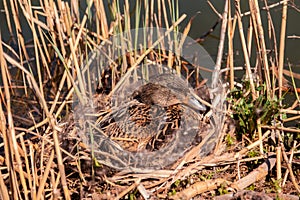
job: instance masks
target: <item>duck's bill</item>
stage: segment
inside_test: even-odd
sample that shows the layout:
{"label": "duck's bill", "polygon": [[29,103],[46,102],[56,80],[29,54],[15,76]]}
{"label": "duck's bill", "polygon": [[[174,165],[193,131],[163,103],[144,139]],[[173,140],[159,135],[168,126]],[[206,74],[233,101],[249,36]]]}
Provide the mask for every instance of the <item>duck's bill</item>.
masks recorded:
{"label": "duck's bill", "polygon": [[199,102],[196,98],[192,97],[190,98],[188,98],[186,104],[190,107],[196,110],[201,111],[205,111],[207,110],[206,106]]}

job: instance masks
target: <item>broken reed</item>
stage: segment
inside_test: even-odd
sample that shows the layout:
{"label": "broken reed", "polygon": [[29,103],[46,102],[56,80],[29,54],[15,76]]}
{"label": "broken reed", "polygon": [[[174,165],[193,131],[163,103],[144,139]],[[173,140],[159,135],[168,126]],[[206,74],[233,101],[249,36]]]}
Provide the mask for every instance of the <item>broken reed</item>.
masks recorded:
{"label": "broken reed", "polygon": [[[62,152],[75,160],[79,159],[61,148],[58,137],[62,129],[59,119],[63,111],[70,106],[73,93],[82,94],[86,92],[81,76],[80,67],[85,63],[88,53],[113,34],[127,31],[133,28],[155,26],[169,29],[178,29],[178,24],[183,19],[179,14],[178,2],[173,0],[166,0],[137,1],[134,9],[135,19],[133,25],[129,1],[125,0],[122,8],[118,0],[111,1],[108,13],[102,0],[87,1],[87,5],[83,13],[80,13],[80,6],[78,0],[72,0],[68,3],[64,1],[40,0],[39,6],[33,5],[31,1],[25,0],[3,0],[4,11],[7,23],[7,28],[11,36],[10,43],[18,46],[20,51],[16,51],[0,36],[2,43],[0,47],[2,85],[1,92],[3,102],[0,106],[1,130],[5,155],[0,175],[1,197],[7,200],[10,196],[14,199],[39,199],[64,195],[65,199],[70,199],[70,193],[65,172]],[[274,27],[271,26],[271,39],[275,52],[270,56],[266,55],[267,50],[264,35],[264,25],[261,20],[259,4],[257,0],[249,0],[250,14],[250,27],[245,35],[242,20],[243,16],[241,12],[239,0],[226,0],[223,13],[218,15],[223,18],[218,56],[216,66],[217,77],[219,75],[224,48],[225,37],[227,36],[228,46],[228,53],[226,66],[229,72],[228,76],[231,90],[238,83],[234,82],[234,74],[237,69],[234,64],[233,43],[235,37],[241,38],[246,69],[246,75],[250,82],[252,96],[255,100],[259,94],[255,89],[258,84],[252,76],[261,76],[256,71],[261,71],[264,76],[259,78],[266,83],[268,94],[271,98],[275,96],[279,84],[279,100],[282,94],[283,76],[284,48],[287,7],[287,1],[283,1],[283,12],[279,53],[278,53]],[[36,97],[44,117],[41,121],[36,121],[32,118],[34,125],[25,130],[21,127],[16,127],[13,118],[15,114],[10,102],[13,95],[18,94],[21,89],[25,97],[30,96],[32,90]],[[54,56],[65,67],[57,85],[52,102],[47,102],[47,94],[43,81],[54,78],[53,68],[60,66],[51,66]],[[26,24],[30,29],[32,36],[32,47],[27,44],[22,34],[24,25],[19,21],[22,17],[26,20]],[[14,84],[15,74],[11,73],[9,66],[13,66],[18,69],[18,77],[22,82],[22,86]],[[293,114],[297,113],[298,98],[292,106],[282,111]],[[40,140],[39,144],[23,138],[28,133],[35,135]],[[262,126],[257,126],[261,153],[264,145],[262,138]],[[134,54],[132,63],[141,62],[142,56]],[[251,55],[252,49],[252,41],[255,41],[256,55]],[[268,14],[268,23],[272,25],[272,20],[269,10],[265,9]],[[191,25],[191,21],[184,30],[184,34],[188,34]],[[79,79],[79,89],[74,84],[76,75]],[[69,90],[66,95],[61,92],[66,85]],[[162,50],[172,61],[172,55],[165,52],[162,46]],[[33,51],[34,59],[33,64],[28,62],[32,60],[30,56]],[[250,62],[251,56],[256,56],[255,63]],[[281,174],[279,166],[277,179],[280,180]],[[49,144],[54,148],[49,152],[48,148]],[[285,130],[282,123],[279,130]],[[285,154],[285,149],[281,146],[281,151]],[[154,4],[157,4],[157,11],[154,10]],[[60,188],[63,193],[56,193]],[[298,131],[298,129],[289,128],[293,131]],[[268,1],[264,1],[266,9]],[[288,168],[292,177],[293,172]],[[251,66],[258,66],[254,70]],[[112,16],[111,22],[107,19]],[[127,59],[123,57],[123,63]],[[111,85],[117,85],[114,81]],[[291,116],[290,120],[296,120]],[[281,134],[278,130],[275,134]],[[38,158],[32,156],[38,154]],[[282,161],[278,158],[278,164]],[[149,52],[145,50],[144,55]]]}

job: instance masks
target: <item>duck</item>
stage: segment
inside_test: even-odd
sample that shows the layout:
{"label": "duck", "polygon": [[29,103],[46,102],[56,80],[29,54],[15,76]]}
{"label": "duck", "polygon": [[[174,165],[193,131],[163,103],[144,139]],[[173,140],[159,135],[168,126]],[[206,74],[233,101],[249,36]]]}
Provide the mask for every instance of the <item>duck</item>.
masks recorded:
{"label": "duck", "polygon": [[169,73],[165,73],[151,77],[149,82],[133,92],[132,96],[139,101],[149,105],[158,105],[162,107],[166,107],[178,104],[182,104],[187,106],[195,110],[200,111],[205,111],[207,110],[206,106],[201,103],[197,100],[197,94],[193,90],[182,78],[175,74]]}
{"label": "duck", "polygon": [[103,130],[103,134],[117,145],[119,149],[130,152],[155,151],[167,145],[174,138],[174,134],[179,130],[183,113],[187,109],[191,109],[199,115],[207,110],[206,106],[201,103],[197,100],[197,95],[193,90],[178,74],[166,73],[150,77],[147,83],[136,88],[129,96],[129,101],[123,105],[111,109],[111,112],[107,113],[99,122],[99,127]]}

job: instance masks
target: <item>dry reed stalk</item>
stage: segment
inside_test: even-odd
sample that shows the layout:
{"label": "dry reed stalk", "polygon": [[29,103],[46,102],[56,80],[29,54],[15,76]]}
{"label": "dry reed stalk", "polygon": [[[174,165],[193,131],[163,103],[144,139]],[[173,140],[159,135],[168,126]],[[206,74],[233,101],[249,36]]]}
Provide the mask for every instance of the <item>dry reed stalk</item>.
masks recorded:
{"label": "dry reed stalk", "polygon": [[[289,159],[289,163],[287,164],[291,165],[292,163],[293,158],[295,149],[296,149],[296,145],[297,143],[298,142],[294,141],[293,146],[291,150],[291,151]],[[284,187],[288,177],[289,173],[289,171],[287,170],[284,175],[284,177],[282,183],[282,187]]]}
{"label": "dry reed stalk", "polygon": [[300,115],[296,115],[298,116],[290,117],[286,118],[282,120],[283,123],[297,120],[298,119],[300,119]]}
{"label": "dry reed stalk", "polygon": [[257,121],[257,127],[258,137],[261,142],[260,143],[259,147],[261,155],[264,155],[263,144],[262,135],[261,122],[261,118],[258,118]]}
{"label": "dry reed stalk", "polygon": [[[176,64],[175,69],[178,75],[182,74],[181,73],[181,67],[180,50],[178,38],[178,33],[179,29],[178,26],[175,26],[174,29],[174,33],[173,31],[174,38],[172,44],[171,50],[169,55],[170,57],[168,58],[173,60],[169,60],[169,62],[170,64],[175,62]],[[176,22],[179,18],[178,3],[178,1],[177,0],[175,5],[174,0],[170,1],[171,0],[168,0],[168,6],[171,19],[172,23]],[[174,51],[175,55],[173,55],[173,53]],[[171,54],[172,51],[172,56]],[[173,45],[174,43],[174,47]]]}
{"label": "dry reed stalk", "polygon": [[242,155],[243,155],[247,152],[255,147],[260,145],[266,137],[270,134],[270,130],[266,131],[262,136],[261,139],[258,140],[254,142],[246,147],[245,147],[237,153],[235,154],[234,158],[238,158]]}
{"label": "dry reed stalk", "polygon": [[75,18],[76,22],[80,24],[80,14],[79,10],[80,6],[79,5],[79,1],[77,0],[72,0],[70,1],[72,13],[71,17],[72,16]]}
{"label": "dry reed stalk", "polygon": [[159,27],[163,27],[162,22],[162,1],[165,1],[163,0],[157,0],[157,16],[158,14],[157,19],[158,21],[157,26]]}
{"label": "dry reed stalk", "polygon": [[[66,81],[67,76],[67,72],[65,70],[63,74],[63,75],[59,84],[58,89],[56,94],[52,105],[50,109],[50,111],[51,115],[54,111],[56,107],[58,101],[61,94],[60,91],[62,91],[63,88]],[[57,118],[57,115],[58,117],[57,113],[58,115],[57,110],[55,114]],[[67,99],[69,99],[68,97]],[[65,105],[64,103],[63,105]]]}
{"label": "dry reed stalk", "polygon": [[[8,6],[6,0],[4,0],[3,3],[3,5],[4,9],[7,22],[8,29],[10,34],[10,36],[13,36],[13,32],[10,19],[10,14],[8,8]],[[11,37],[12,38],[14,43],[15,43],[14,37]]]}
{"label": "dry reed stalk", "polygon": [[273,130],[278,130],[288,132],[296,133],[300,133],[300,130],[299,129],[291,128],[281,127],[277,127],[265,125],[263,125],[262,128],[265,128]]}
{"label": "dry reed stalk", "polygon": [[24,138],[22,137],[20,137],[20,141],[22,153],[23,153],[22,157],[24,158],[25,162],[24,162],[27,175],[26,176],[26,177],[28,181],[28,186],[30,191],[32,191],[33,185],[32,177],[30,171],[30,166],[31,166],[28,159],[28,155],[27,151],[28,152],[26,148]]}
{"label": "dry reed stalk", "polygon": [[144,18],[143,27],[147,27],[145,28],[149,27],[149,22],[150,24],[149,19],[149,8],[150,10],[149,5],[151,3],[147,3],[149,2],[148,0],[144,0]]}
{"label": "dry reed stalk", "polygon": [[[8,56],[4,54],[7,61],[8,61],[15,65],[25,73],[32,86],[33,89],[47,117],[49,124],[53,131],[53,135],[54,145],[56,153],[58,165],[59,172],[60,172],[62,188],[63,188],[65,197],[66,199],[70,199],[70,195],[68,190],[65,176],[64,167],[62,160],[62,156],[60,150],[60,144],[58,139],[57,130],[58,128],[56,124],[55,120],[51,114],[50,113],[46,102],[43,98],[39,89],[38,85],[35,80],[32,74],[25,69],[24,67]],[[18,162],[19,159],[16,155],[17,159],[18,164],[19,163],[20,168],[22,168],[22,164]],[[25,185],[23,190],[27,189],[27,186]],[[18,171],[22,172],[22,169]],[[15,145],[17,145],[16,142],[15,140]],[[21,175],[21,179],[22,181],[22,177]],[[14,141],[13,138],[12,141]],[[15,154],[18,155],[20,154]]]}
{"label": "dry reed stalk", "polygon": [[300,36],[294,35],[290,35],[286,37],[289,39],[300,39]]}
{"label": "dry reed stalk", "polygon": [[73,23],[71,19],[70,11],[69,6],[67,2],[62,2],[61,14],[62,22],[61,22],[63,25],[63,29],[65,36],[66,37],[70,37],[71,35],[72,23]]}
{"label": "dry reed stalk", "polygon": [[[48,189],[48,191],[49,192],[51,193],[47,196],[45,195],[46,200],[48,197],[49,199],[52,198],[53,200],[57,200],[61,197],[60,192],[55,186],[57,186],[55,180],[55,174],[54,169],[50,169],[50,184],[52,185],[51,189]],[[54,191],[53,193],[51,192]],[[44,190],[46,191],[47,191],[47,190]],[[42,197],[43,199],[43,196]]]}
{"label": "dry reed stalk", "polygon": [[55,5],[53,1],[54,0],[44,0],[44,10],[46,18],[46,22],[47,26],[49,29],[49,38],[51,38],[50,42],[51,41],[54,45],[54,46],[58,46],[57,43],[57,37],[55,33],[55,24],[53,20],[54,16],[54,11],[53,9]]}
{"label": "dry reed stalk", "polygon": [[[292,105],[285,110],[291,110],[295,109],[298,105],[299,101],[297,98]],[[282,110],[282,109],[281,108],[281,110]],[[284,110],[284,109],[283,108],[283,110]]]}
{"label": "dry reed stalk", "polygon": [[[19,20],[21,17],[18,10],[17,6],[18,4],[17,0],[12,0],[11,2],[10,0],[11,6],[11,7],[13,18],[13,22],[14,22],[17,34],[18,42],[18,46],[19,44],[22,50],[23,50],[23,54],[26,60],[29,60],[29,58],[25,45],[25,43],[23,35],[20,33],[22,33],[22,29],[21,24]],[[20,52],[19,51],[20,59],[23,57],[21,51]]]}
{"label": "dry reed stalk", "polygon": [[[290,107],[292,108],[286,109],[281,109],[280,112],[282,113],[291,114],[300,115],[300,111],[298,110],[293,110],[294,108],[294,106]],[[298,101],[296,101],[294,102],[298,104]]]}
{"label": "dry reed stalk", "polygon": [[0,184],[1,188],[0,191],[1,191],[0,195],[1,199],[10,199],[9,197],[9,193],[7,189],[7,185],[5,183],[3,179],[3,175],[0,169]]}
{"label": "dry reed stalk", "polygon": [[77,36],[73,47],[75,48],[73,49],[77,49],[77,47],[79,43],[79,41],[81,37],[81,35],[87,20],[88,12],[91,8],[92,4],[93,6],[93,2],[94,1],[90,0],[88,1],[88,5],[85,11],[85,14],[80,24],[79,33],[78,31]]}
{"label": "dry reed stalk", "polygon": [[36,163],[34,157],[34,149],[33,144],[30,140],[29,142],[29,152],[31,163],[30,161],[31,165],[30,167],[31,171],[30,175],[32,175],[32,183],[31,194],[31,198],[34,200],[36,199],[36,188],[38,184],[38,177],[36,173],[36,168],[37,170]]}
{"label": "dry reed stalk", "polygon": [[[62,37],[64,36],[65,38],[64,34],[67,33],[68,37],[71,37],[71,25],[72,23],[70,15],[70,11],[69,7],[67,3],[61,2],[62,4],[63,5],[59,6],[61,9],[60,13],[62,13],[61,20],[60,19],[61,24],[57,24],[58,27],[62,26],[61,31],[59,32],[61,37],[60,41],[62,41]],[[59,84],[59,86],[56,94],[54,99],[54,103],[52,105],[50,109],[50,113],[52,114],[53,113],[56,106],[58,100],[61,94],[60,91],[62,91],[62,89],[67,77],[67,70],[65,70],[62,78]],[[67,83],[69,89],[70,87],[70,81],[67,80]],[[64,57],[66,56],[61,55]],[[57,16],[57,11],[56,14]],[[67,50],[62,50],[65,51]]]}
{"label": "dry reed stalk", "polygon": [[[287,11],[287,0],[284,0],[283,4],[282,15],[281,27],[280,38],[279,54],[278,69],[278,74],[279,92],[279,99],[281,99],[282,95],[283,80],[283,76],[284,58],[285,45],[286,31]],[[282,105],[282,103],[280,100],[280,105]]]}
{"label": "dry reed stalk", "polygon": [[37,194],[36,199],[41,199],[43,194],[41,194],[45,191],[43,190],[47,187],[45,185],[49,175],[50,169],[51,169],[54,157],[54,151],[52,150],[48,161],[46,167],[45,165],[45,169],[43,175],[41,175],[42,177],[40,178],[41,180],[39,184],[39,186]]}
{"label": "dry reed stalk", "polygon": [[282,169],[281,162],[282,164],[281,153],[281,147],[276,147],[276,176],[278,183],[278,184],[280,187],[277,188],[277,192],[280,193],[281,193],[281,189],[280,186],[281,188],[282,182],[282,174],[281,167]]}
{"label": "dry reed stalk", "polygon": [[[273,43],[271,47],[273,49],[274,53],[274,57],[272,62],[274,62],[276,67],[277,65],[278,67],[278,52],[277,41],[276,36],[275,29],[272,18],[270,12],[270,6],[266,3],[268,3],[267,0],[264,0],[265,6],[264,8],[266,9],[267,13],[269,28],[269,35],[270,41],[272,38],[273,42]],[[275,90],[274,88],[271,89]]]}
{"label": "dry reed stalk", "polygon": [[251,57],[252,45],[253,29],[253,23],[251,19],[250,20],[249,25],[247,33],[247,45],[248,49],[249,57]]}
{"label": "dry reed stalk", "polygon": [[[125,24],[125,30],[128,31],[129,31],[131,27],[130,12],[130,6],[128,0],[125,0],[124,12]],[[128,39],[131,41],[132,41],[131,35],[130,34]]]}
{"label": "dry reed stalk", "polygon": [[60,192],[58,188],[60,187],[58,187],[60,183],[60,174],[57,174],[57,177],[55,177],[56,171],[55,173],[53,169],[51,169],[51,176],[52,180],[50,181],[54,184],[53,185],[51,189],[53,192],[54,190],[53,195],[53,199],[59,199],[62,195],[61,196]]}
{"label": "dry reed stalk", "polygon": [[[174,27],[178,26],[186,17],[186,15],[184,14],[174,23],[173,24],[164,34],[164,35],[159,38],[150,46],[145,51],[136,61],[136,62],[132,64],[131,68],[129,69],[128,70],[124,76],[124,80],[126,80],[126,77],[130,75],[133,70],[142,62],[145,57],[146,56],[159,44],[161,40],[162,40],[174,30]],[[118,82],[118,83],[112,90],[108,96],[109,98],[113,93],[114,95],[114,91],[117,90],[121,83],[122,82]]]}
{"label": "dry reed stalk", "polygon": [[285,151],[285,149],[282,138],[280,134],[278,134],[278,138],[279,140],[282,153],[282,157],[285,162],[286,162],[290,177],[291,180],[294,186],[298,193],[299,195],[300,193],[300,188],[294,175],[294,173],[290,163],[289,164],[289,160]]}
{"label": "dry reed stalk", "polygon": [[[128,19],[129,16],[127,14],[129,13],[126,13],[126,4],[124,9],[126,16],[124,17],[125,19],[121,19],[123,18],[119,13],[121,13],[121,11],[119,9],[120,6],[119,5],[117,9],[118,11],[118,15],[117,16],[119,32],[122,44],[121,45],[121,50],[122,62],[121,71],[122,75],[126,72],[127,66],[128,66],[126,56],[126,51],[125,47],[128,46],[128,45],[125,44],[125,41],[123,33],[126,31],[130,31],[128,29],[130,28],[128,23],[130,22],[130,19]],[[114,88],[114,86],[116,82],[114,80],[112,85]],[[124,20],[125,22],[124,28],[122,21]],[[128,41],[128,43],[130,47],[130,41]],[[116,69],[115,69],[116,71],[118,70]],[[127,9],[129,9],[128,7]]]}
{"label": "dry reed stalk", "polygon": [[[45,59],[40,47],[41,46],[38,37],[34,22],[35,21],[33,15],[31,6],[30,1],[25,2],[24,0],[23,4],[25,8],[22,9],[25,16],[29,16],[26,18],[28,21],[28,23],[30,27],[33,37],[34,44],[34,48],[35,58],[39,58],[46,63]],[[41,93],[44,99],[45,97],[43,87],[43,77],[41,73],[41,70],[40,59],[35,59],[36,63],[36,67],[35,68],[37,69],[38,81]],[[42,53],[39,53],[40,52]]]}
{"label": "dry reed stalk", "polygon": [[275,67],[274,62],[271,62],[272,77],[272,97],[275,97],[276,93],[275,90],[276,92],[276,80],[277,82],[276,77],[277,75],[275,73],[276,65]]}
{"label": "dry reed stalk", "polygon": [[231,1],[229,0],[228,3],[228,29],[227,33],[228,41],[228,55],[227,60],[228,60],[227,64],[227,68],[231,69],[230,70],[230,75],[229,73],[230,81],[230,90],[233,90],[234,88],[234,69],[233,46],[233,40],[235,27],[233,27],[233,21],[231,17]]}
{"label": "dry reed stalk", "polygon": [[268,96],[270,95],[269,92],[271,89],[270,73],[267,55],[267,53],[264,36],[264,32],[262,23],[261,19],[259,6],[257,0],[250,0],[249,2],[249,6],[250,8],[252,21],[255,22],[254,26],[253,26],[255,31],[256,28],[258,30],[254,32],[257,34],[256,37],[257,44],[260,44],[256,47],[258,48],[257,51],[259,52],[260,56],[259,55],[259,60],[264,68],[264,72]]}
{"label": "dry reed stalk", "polygon": [[[65,48],[63,34],[64,34],[61,25],[62,27],[62,22],[60,16],[59,18],[57,7],[55,3],[53,6],[54,14],[54,16],[56,28],[57,31],[55,32],[57,33],[56,36],[58,37],[60,49],[60,52],[65,59],[66,56],[66,50]],[[61,7],[59,3],[58,4],[59,9],[61,9]],[[59,10],[59,12],[63,13],[65,11]]]}
{"label": "dry reed stalk", "polygon": [[[10,94],[8,81],[6,72],[8,71],[7,69],[7,65],[4,57],[4,53],[2,48],[2,44],[0,45],[1,67],[1,72],[4,89],[4,91],[6,102],[8,130],[7,131],[8,136],[3,138],[8,140],[5,142],[8,146],[9,147],[8,152],[5,153],[10,156],[7,161],[8,162],[12,163],[12,165],[6,165],[9,166],[8,170],[10,174],[10,179],[12,184],[13,198],[18,200],[18,196],[21,196],[21,192],[20,189],[19,191],[17,173],[20,177],[21,184],[23,188],[24,197],[25,199],[29,199],[28,195],[29,193],[26,182],[23,169],[22,166],[22,162],[20,154],[16,137],[16,134],[13,121],[11,106],[11,96]],[[0,35],[0,39],[2,42],[1,33]],[[16,163],[16,166],[13,165],[13,163]]]}
{"label": "dry reed stalk", "polygon": [[[34,36],[35,50],[36,51],[35,56],[37,58],[41,58],[43,68],[46,69],[46,73],[50,79],[52,77],[51,74],[48,64],[49,61],[50,63],[50,57],[45,40],[43,35],[42,32],[41,26],[37,26],[38,30],[38,32],[36,32],[35,26],[31,25],[33,26],[32,31]],[[37,65],[39,66],[39,59],[36,59]],[[41,86],[40,87],[42,91],[42,83],[40,83]],[[38,66],[39,73],[41,73],[39,68]],[[35,16],[37,18],[38,18],[36,14]],[[40,75],[41,77],[43,76],[41,75]],[[41,82],[43,81],[41,80],[40,80]]]}
{"label": "dry reed stalk", "polygon": [[[49,68],[47,64],[48,61],[49,63],[51,60],[47,46],[46,41],[45,43],[45,38],[43,33],[44,33],[42,28],[39,24],[37,27],[38,31],[39,34],[38,34],[42,44],[41,45],[42,49],[43,47],[43,57],[46,57],[47,62],[45,62],[44,65],[46,65],[46,69],[49,77],[51,78],[51,76]],[[38,19],[39,14],[41,16],[47,17],[44,12],[34,11],[35,18]],[[46,25],[44,25],[48,28],[44,30],[47,30],[48,32],[49,29]]]}
{"label": "dry reed stalk", "polygon": [[[87,21],[88,12],[90,9],[92,5],[93,1],[91,0],[88,3],[88,5],[85,11],[85,14],[80,24],[80,27],[76,37],[75,38],[74,30],[72,36],[74,36],[74,37],[69,38],[70,47],[71,53],[71,57],[74,59],[69,59],[65,67],[66,67],[70,68],[71,62],[72,60],[74,63],[78,82],[81,94],[85,94],[86,88],[85,90],[82,74],[79,72],[81,72],[77,58],[76,51],[79,44],[79,41],[82,35],[86,21]],[[75,87],[76,85],[74,84],[75,82],[70,73],[68,71],[70,70],[67,70],[67,71],[69,75],[69,81],[73,83],[71,84]],[[85,99],[81,97],[83,95],[77,95],[84,106],[86,103],[86,99]],[[78,92],[79,92],[77,88],[75,88],[76,93],[79,94]]]}
{"label": "dry reed stalk", "polygon": [[222,19],[222,16],[213,5],[209,0],[208,2],[207,2],[216,15],[221,19]]}
{"label": "dry reed stalk", "polygon": [[151,0],[150,3],[150,27],[153,27],[154,25],[154,11],[155,13],[154,8],[154,0]]}
{"label": "dry reed stalk", "polygon": [[[168,13],[167,13],[165,0],[162,0],[161,3],[162,3],[161,5],[163,17],[166,29],[169,29],[170,26],[168,18]],[[171,48],[168,55],[168,62],[167,66],[171,68],[173,64],[172,65],[173,56],[171,50],[172,52]],[[170,38],[168,34],[168,41],[170,41]],[[165,47],[163,47],[163,50],[165,50]]]}
{"label": "dry reed stalk", "polygon": [[[54,122],[51,123],[53,123],[52,125],[54,129],[53,132],[53,137],[54,143],[57,159],[58,167],[60,174],[60,178],[62,187],[64,192],[64,196],[66,200],[70,200],[70,192],[67,185],[67,180],[66,178],[64,165],[62,161],[62,157],[60,149],[60,145],[58,137],[58,135],[57,131],[54,126]],[[57,180],[59,180],[58,178]]]}
{"label": "dry reed stalk", "polygon": [[[10,1],[12,16],[13,14],[13,20],[15,27],[17,35],[17,44],[19,48],[18,56],[20,60],[18,61],[21,62],[23,65],[24,63],[24,59],[25,57],[25,61],[30,59],[29,58],[25,45],[25,43],[24,38],[22,34],[22,30],[21,25],[19,20],[21,17],[19,16],[19,12],[17,8],[18,2],[15,0],[11,0],[13,1]],[[26,80],[25,75],[23,72],[21,72],[22,74],[24,89],[25,94],[27,95],[28,93]],[[23,51],[23,55],[22,53]]]}
{"label": "dry reed stalk", "polygon": [[235,0],[236,6],[236,15],[238,23],[240,37],[241,41],[241,45],[242,45],[245,62],[246,68],[246,72],[247,76],[249,79],[250,86],[251,90],[251,93],[254,100],[255,98],[256,100],[257,96],[254,84],[252,71],[251,70],[250,60],[248,55],[246,43],[243,29],[243,25],[241,19],[240,1],[241,0]]}
{"label": "dry reed stalk", "polygon": [[102,32],[101,32],[104,38],[108,38],[109,37],[109,33],[107,19],[105,13],[104,5],[102,0],[100,1],[99,2],[100,6],[99,13],[100,11],[100,16],[99,20],[101,21],[101,26]]}
{"label": "dry reed stalk", "polygon": [[[1,102],[0,107],[0,131],[2,134],[3,142],[4,146],[5,160],[5,166],[6,166],[9,171],[10,169],[10,162],[8,140],[8,134],[7,136],[8,131],[6,125],[6,119],[4,111],[2,105],[3,105]],[[0,169],[0,187],[1,195],[0,193],[2,199],[9,199],[9,192],[3,178],[2,172]],[[2,44],[0,44],[0,55],[1,71],[2,73],[6,73],[6,65],[4,57],[2,53]],[[0,90],[1,96],[2,98],[2,90]],[[1,38],[1,32],[0,34],[0,40]]]}
{"label": "dry reed stalk", "polygon": [[161,5],[162,9],[164,18],[164,22],[167,30],[168,28],[169,30],[169,25],[168,14],[166,10],[166,5],[165,0],[163,0],[161,1],[162,5],[162,7]]}
{"label": "dry reed stalk", "polygon": [[[22,133],[20,133],[17,137],[18,140],[21,136],[19,135],[23,135],[25,134],[24,132],[29,133],[35,136],[41,140],[43,142],[47,144],[51,144],[49,145],[54,146],[54,142],[50,139],[47,139],[46,136],[41,136],[34,132],[25,130],[21,128],[17,127],[16,126],[16,130],[19,131],[25,131]],[[73,159],[77,158],[71,154],[66,150],[62,148],[59,149],[65,154]],[[47,154],[42,152],[45,152],[44,151],[42,147],[41,151],[42,153],[40,154],[43,156]],[[48,128],[45,132],[45,135],[49,134],[48,133]],[[42,162],[41,165],[43,165]]]}
{"label": "dry reed stalk", "polygon": [[[162,9],[164,18],[164,21],[166,29],[169,29],[170,26],[168,18],[168,13],[166,9],[167,6],[166,5],[165,0],[163,0],[161,1],[162,5],[162,7],[161,5]],[[168,61],[167,66],[171,68],[173,64],[173,58],[172,49],[173,47],[171,43],[171,46],[168,47],[168,49],[172,50],[167,53],[169,53],[168,56]],[[169,41],[170,41],[170,37],[169,35],[167,36]]]}
{"label": "dry reed stalk", "polygon": [[221,28],[220,39],[218,48],[218,52],[215,66],[214,71],[212,77],[212,88],[216,88],[219,84],[220,76],[220,72],[222,59],[223,53],[224,44],[225,36],[227,25],[228,7],[229,7],[228,0],[226,0],[224,6],[224,10],[222,16],[222,24]]}

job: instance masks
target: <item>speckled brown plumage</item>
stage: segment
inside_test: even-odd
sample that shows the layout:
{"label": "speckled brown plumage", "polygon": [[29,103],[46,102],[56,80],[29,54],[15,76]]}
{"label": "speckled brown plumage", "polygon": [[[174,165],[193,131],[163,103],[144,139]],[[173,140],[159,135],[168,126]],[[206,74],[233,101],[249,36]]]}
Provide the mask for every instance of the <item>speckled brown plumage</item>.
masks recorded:
{"label": "speckled brown plumage", "polygon": [[182,114],[186,106],[193,108],[196,112],[201,111],[206,107],[197,101],[193,92],[183,80],[174,74],[163,74],[155,77],[151,77],[149,82],[137,88],[129,98],[131,99],[127,104],[117,108],[107,115],[101,120],[100,125],[106,136],[113,140],[123,149],[131,152],[144,151],[153,151],[161,148],[171,141],[180,126]]}

